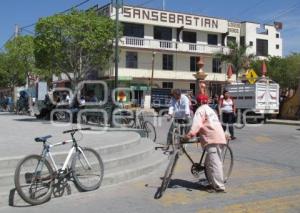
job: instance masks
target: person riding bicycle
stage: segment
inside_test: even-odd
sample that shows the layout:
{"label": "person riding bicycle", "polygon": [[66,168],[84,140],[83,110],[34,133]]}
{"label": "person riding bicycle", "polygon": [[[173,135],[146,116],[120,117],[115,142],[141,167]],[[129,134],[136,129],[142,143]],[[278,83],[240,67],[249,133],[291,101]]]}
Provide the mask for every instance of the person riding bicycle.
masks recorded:
{"label": "person riding bicycle", "polygon": [[[186,129],[188,124],[190,123],[191,114],[190,107],[190,103],[189,99],[186,95],[182,94],[180,89],[176,89],[172,91],[172,96],[168,113],[168,119],[166,120],[170,121],[173,117],[175,123],[183,124],[182,125],[182,129]],[[169,129],[167,143],[169,146],[172,142],[172,134],[174,127],[175,127],[173,122]]]}
{"label": "person riding bicycle", "polygon": [[194,116],[192,124],[190,131],[186,134],[186,139],[190,139],[194,137],[199,134],[202,138],[201,145],[206,148],[207,153],[205,161],[205,167],[207,168],[207,172],[208,180],[210,184],[209,188],[217,192],[225,192],[224,178],[223,173],[222,153],[224,146],[227,141],[221,124],[216,113],[208,104],[208,98],[204,96],[199,98],[201,105],[197,110]]}

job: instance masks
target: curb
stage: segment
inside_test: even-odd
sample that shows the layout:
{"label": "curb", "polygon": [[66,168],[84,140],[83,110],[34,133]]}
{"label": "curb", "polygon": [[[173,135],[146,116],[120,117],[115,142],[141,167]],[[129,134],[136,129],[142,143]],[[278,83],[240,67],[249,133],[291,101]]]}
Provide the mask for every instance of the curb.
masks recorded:
{"label": "curb", "polygon": [[281,121],[277,121],[267,120],[266,123],[269,124],[276,124],[287,125],[296,126],[300,126],[300,122],[295,121],[287,122]]}

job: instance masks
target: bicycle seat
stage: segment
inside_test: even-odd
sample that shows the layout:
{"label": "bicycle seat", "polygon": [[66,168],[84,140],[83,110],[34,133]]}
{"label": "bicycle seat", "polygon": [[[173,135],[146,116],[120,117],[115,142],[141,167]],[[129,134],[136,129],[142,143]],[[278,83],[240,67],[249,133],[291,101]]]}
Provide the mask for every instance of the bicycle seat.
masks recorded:
{"label": "bicycle seat", "polygon": [[49,135],[42,137],[38,137],[34,139],[36,142],[46,142],[47,140],[48,139],[52,137],[51,135]]}

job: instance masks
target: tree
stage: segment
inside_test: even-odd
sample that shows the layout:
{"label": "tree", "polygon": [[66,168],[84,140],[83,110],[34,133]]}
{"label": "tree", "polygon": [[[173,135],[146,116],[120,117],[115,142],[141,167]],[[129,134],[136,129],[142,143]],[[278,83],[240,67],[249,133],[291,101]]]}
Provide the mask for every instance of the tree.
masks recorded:
{"label": "tree", "polygon": [[[273,80],[279,84],[281,88],[285,89],[289,91],[291,89],[296,89],[298,85],[300,74],[300,54],[298,53],[293,53],[283,58],[275,56],[271,56],[265,61],[267,66],[267,75]],[[260,60],[256,60],[251,63],[251,67],[255,70],[257,71],[258,75],[261,75],[261,69],[262,61]]]}
{"label": "tree", "polygon": [[3,87],[7,87],[12,88],[16,86],[23,86],[26,82],[26,78],[30,72],[34,72],[35,67],[34,65],[35,63],[33,51],[33,37],[27,35],[25,36],[19,36],[9,41],[5,45],[5,50],[0,56],[0,68],[1,78],[0,82]]}
{"label": "tree", "polygon": [[246,46],[239,46],[237,43],[233,42],[229,42],[228,45],[229,49],[230,49],[228,54],[224,54],[222,53],[215,55],[221,59],[221,61],[226,62],[232,65],[233,69],[236,74],[236,80],[238,80],[238,76],[240,71],[244,68],[247,68],[248,65],[254,57],[252,54],[248,55],[247,52],[248,47]]}
{"label": "tree", "polygon": [[40,19],[35,28],[36,36],[34,40],[35,48],[34,55],[35,53],[37,67],[46,70],[51,70],[55,74],[65,74],[70,81],[73,89],[75,88],[78,82],[85,79],[89,71],[97,71],[106,69],[110,62],[111,56],[113,52],[113,43],[114,29],[115,29],[113,21],[107,17],[97,15],[95,11],[76,11],[74,10],[67,14],[56,14],[56,15]]}

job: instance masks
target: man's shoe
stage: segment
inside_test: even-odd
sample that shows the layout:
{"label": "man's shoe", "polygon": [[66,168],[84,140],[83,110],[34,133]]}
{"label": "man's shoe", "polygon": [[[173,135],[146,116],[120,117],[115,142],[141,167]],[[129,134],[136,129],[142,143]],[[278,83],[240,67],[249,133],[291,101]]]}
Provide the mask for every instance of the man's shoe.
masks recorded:
{"label": "man's shoe", "polygon": [[214,192],[219,193],[226,193],[225,189],[220,189],[218,188],[214,190],[216,191]]}
{"label": "man's shoe", "polygon": [[230,138],[232,139],[230,140],[235,140],[237,138],[234,136]]}

